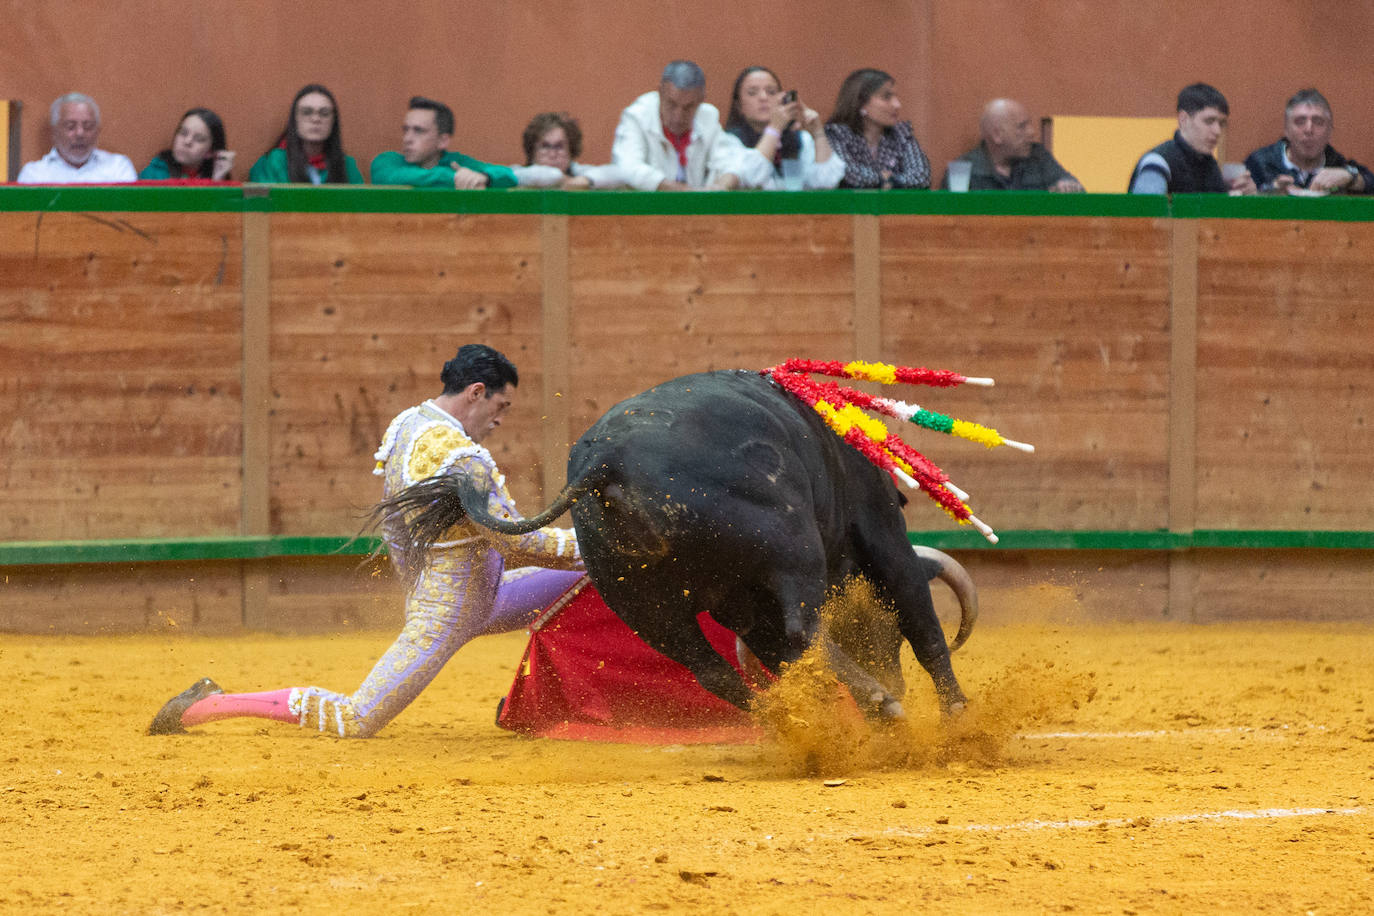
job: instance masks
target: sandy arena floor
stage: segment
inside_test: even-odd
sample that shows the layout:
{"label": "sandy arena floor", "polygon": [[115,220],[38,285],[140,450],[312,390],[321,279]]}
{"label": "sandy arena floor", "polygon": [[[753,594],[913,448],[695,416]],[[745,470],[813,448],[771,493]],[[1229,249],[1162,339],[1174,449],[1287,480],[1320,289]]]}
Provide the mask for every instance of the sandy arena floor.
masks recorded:
{"label": "sandy arena floor", "polygon": [[252,719],[214,723],[188,736],[151,738],[142,733],[161,702],[205,674],[233,691],[310,684],[351,690],[392,637],[390,633],[321,637],[0,637],[0,912],[609,913],[672,911],[699,913],[1368,913],[1374,904],[1374,631],[1365,626],[983,626],[956,659],[956,670],[980,706],[961,737],[940,736],[928,679],[910,671],[912,724],[897,734],[867,737],[813,707],[791,710],[782,739],[752,746],[643,747],[535,741],[499,731],[491,720],[524,645],[520,633],[482,640],[462,651],[431,689],[375,740],[343,742]]}

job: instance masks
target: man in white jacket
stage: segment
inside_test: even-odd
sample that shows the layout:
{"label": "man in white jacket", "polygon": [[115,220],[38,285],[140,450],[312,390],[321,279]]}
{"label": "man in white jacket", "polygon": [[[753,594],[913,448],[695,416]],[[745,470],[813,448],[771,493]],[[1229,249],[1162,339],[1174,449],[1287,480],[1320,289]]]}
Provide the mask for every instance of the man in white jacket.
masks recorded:
{"label": "man in white jacket", "polygon": [[725,144],[717,107],[705,102],[705,76],[700,67],[691,61],[679,60],[667,64],[658,90],[645,93],[623,110],[614,138],[612,160],[626,175],[631,186],[639,190],[728,189],[739,184],[735,173],[738,145]]}

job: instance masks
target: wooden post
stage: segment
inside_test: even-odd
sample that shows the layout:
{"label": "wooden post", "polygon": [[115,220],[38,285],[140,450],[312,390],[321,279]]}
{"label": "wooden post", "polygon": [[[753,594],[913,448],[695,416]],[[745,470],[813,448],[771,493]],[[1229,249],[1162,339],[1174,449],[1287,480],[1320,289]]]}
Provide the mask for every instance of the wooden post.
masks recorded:
{"label": "wooden post", "polygon": [[16,180],[22,163],[21,146],[21,122],[22,102],[15,100],[0,101],[0,153],[3,153],[3,162],[0,166],[0,176],[11,183]]}
{"label": "wooden post", "polygon": [[[1169,425],[1169,486],[1168,525],[1171,533],[1191,534],[1196,526],[1196,386],[1197,350],[1198,247],[1199,229],[1197,220],[1178,219],[1171,223]],[[1197,616],[1195,598],[1196,572],[1191,552],[1186,549],[1171,551],[1169,563],[1169,592],[1167,613],[1173,620],[1194,622]]]}
{"label": "wooden post", "polygon": [[541,451],[543,504],[547,505],[565,484],[569,442],[570,328],[569,251],[569,217],[564,214],[543,214],[541,225],[542,297],[542,354],[543,376],[541,434]]}
{"label": "wooden post", "polygon": [[866,360],[880,360],[882,356],[881,315],[881,284],[880,265],[881,243],[879,218],[876,214],[857,214],[853,215],[854,324],[854,358]]}
{"label": "wooden post", "polygon": [[[247,535],[270,535],[270,292],[270,214],[265,212],[244,212],[243,219],[242,348],[242,501],[240,533]],[[244,561],[242,583],[243,625],[250,627],[262,626],[266,621],[269,575],[261,562]]]}

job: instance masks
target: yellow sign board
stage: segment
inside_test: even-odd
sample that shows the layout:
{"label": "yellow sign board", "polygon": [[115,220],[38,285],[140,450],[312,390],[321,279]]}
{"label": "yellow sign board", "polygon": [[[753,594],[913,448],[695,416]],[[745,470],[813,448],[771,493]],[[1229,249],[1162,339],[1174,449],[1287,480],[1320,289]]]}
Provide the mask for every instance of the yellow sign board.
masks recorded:
{"label": "yellow sign board", "polygon": [[[1134,165],[1145,152],[1172,137],[1177,128],[1177,117],[1112,117],[1057,116],[1043,119],[1042,126],[1046,145],[1060,163],[1082,183],[1086,191],[1098,193],[1126,193]],[[1218,158],[1225,158],[1220,145],[1217,151]]]}
{"label": "yellow sign board", "polygon": [[17,175],[21,165],[21,119],[22,103],[18,101],[0,100],[0,181],[13,181]]}

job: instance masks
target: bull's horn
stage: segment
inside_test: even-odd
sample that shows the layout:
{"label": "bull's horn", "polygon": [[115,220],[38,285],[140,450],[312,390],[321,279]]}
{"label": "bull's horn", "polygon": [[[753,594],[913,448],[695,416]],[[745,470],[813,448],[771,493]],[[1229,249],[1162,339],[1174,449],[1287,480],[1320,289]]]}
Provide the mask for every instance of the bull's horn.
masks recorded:
{"label": "bull's horn", "polygon": [[949,646],[951,653],[960,648],[968,640],[978,616],[978,600],[976,588],[970,576],[958,561],[941,551],[921,545],[912,545],[917,557],[935,562],[938,568],[937,576],[953,590],[961,607],[961,620],[957,634]]}

